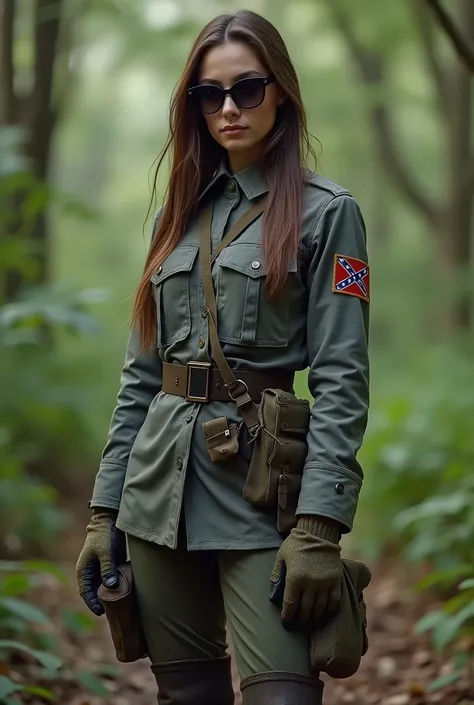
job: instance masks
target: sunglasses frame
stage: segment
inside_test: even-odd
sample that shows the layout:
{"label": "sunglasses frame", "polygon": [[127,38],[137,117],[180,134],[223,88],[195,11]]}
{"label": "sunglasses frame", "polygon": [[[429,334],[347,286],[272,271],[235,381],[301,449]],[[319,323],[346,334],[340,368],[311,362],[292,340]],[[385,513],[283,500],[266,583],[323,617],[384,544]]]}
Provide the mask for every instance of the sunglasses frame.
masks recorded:
{"label": "sunglasses frame", "polygon": [[[190,97],[197,98],[197,89],[204,87],[209,87],[216,88],[221,92],[222,100],[218,108],[211,112],[205,112],[201,110],[202,115],[210,115],[219,112],[224,104],[227,95],[230,95],[234,103],[242,110],[248,110],[253,109],[262,104],[266,94],[266,87],[270,84],[276,81],[275,76],[271,74],[265,76],[251,76],[240,79],[234,83],[231,87],[226,89],[214,84],[208,83],[198,84],[188,89],[187,92]],[[262,99],[255,105],[250,108],[242,106],[235,98],[232,93],[236,85],[248,80],[256,80],[262,83],[264,89]]]}

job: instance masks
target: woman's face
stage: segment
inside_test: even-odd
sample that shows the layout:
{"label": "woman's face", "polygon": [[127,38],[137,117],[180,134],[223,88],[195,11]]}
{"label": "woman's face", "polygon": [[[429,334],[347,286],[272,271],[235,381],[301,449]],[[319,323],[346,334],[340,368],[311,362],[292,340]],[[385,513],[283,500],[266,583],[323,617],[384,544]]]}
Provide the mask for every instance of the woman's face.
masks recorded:
{"label": "woman's face", "polygon": [[[223,104],[217,112],[203,115],[212,136],[229,154],[230,167],[234,171],[239,171],[253,162],[261,153],[265,145],[266,139],[274,125],[278,106],[282,104],[284,99],[280,88],[275,82],[265,86],[265,94],[262,103],[254,108],[240,108],[228,93]],[[243,42],[228,41],[209,50],[205,55],[200,66],[199,77],[199,84],[212,84],[224,88],[229,88],[240,79],[250,77],[267,76],[269,72],[249,46]]]}

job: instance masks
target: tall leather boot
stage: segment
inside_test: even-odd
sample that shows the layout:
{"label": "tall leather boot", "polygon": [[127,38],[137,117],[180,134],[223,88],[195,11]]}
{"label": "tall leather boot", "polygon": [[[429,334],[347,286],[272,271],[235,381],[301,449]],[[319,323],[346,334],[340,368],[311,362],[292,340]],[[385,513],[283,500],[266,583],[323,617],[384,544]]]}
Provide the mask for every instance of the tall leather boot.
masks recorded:
{"label": "tall leather boot", "polygon": [[243,699],[243,705],[322,705],[323,682],[319,679],[289,672],[265,672],[248,677],[241,682],[241,688]]}
{"label": "tall leather boot", "polygon": [[230,655],[218,658],[176,661],[150,665],[155,677],[159,688],[158,699],[159,705],[234,705],[234,693],[232,684],[230,664]]}

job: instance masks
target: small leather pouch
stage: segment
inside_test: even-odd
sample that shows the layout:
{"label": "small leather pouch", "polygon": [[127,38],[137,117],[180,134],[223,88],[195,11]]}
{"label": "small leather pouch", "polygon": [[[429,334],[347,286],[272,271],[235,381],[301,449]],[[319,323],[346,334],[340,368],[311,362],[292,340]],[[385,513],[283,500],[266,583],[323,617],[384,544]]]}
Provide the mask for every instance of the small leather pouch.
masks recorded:
{"label": "small leather pouch", "polygon": [[366,564],[360,561],[342,559],[344,564],[341,599],[337,611],[323,619],[311,633],[310,652],[311,666],[315,671],[326,673],[333,678],[342,679],[350,677],[358,671],[362,658],[368,650],[366,607],[363,595],[363,591],[368,585],[371,579],[371,573]]}
{"label": "small leather pouch", "polygon": [[220,417],[203,423],[202,426],[210,458],[214,462],[222,462],[239,453],[239,431],[237,425],[229,425],[227,417]]}
{"label": "small leather pouch", "polygon": [[113,590],[102,585],[98,588],[98,596],[103,607],[108,622],[118,661],[123,662],[133,662],[147,656],[147,648],[140,621],[132,570],[130,561],[119,566],[119,586]]}

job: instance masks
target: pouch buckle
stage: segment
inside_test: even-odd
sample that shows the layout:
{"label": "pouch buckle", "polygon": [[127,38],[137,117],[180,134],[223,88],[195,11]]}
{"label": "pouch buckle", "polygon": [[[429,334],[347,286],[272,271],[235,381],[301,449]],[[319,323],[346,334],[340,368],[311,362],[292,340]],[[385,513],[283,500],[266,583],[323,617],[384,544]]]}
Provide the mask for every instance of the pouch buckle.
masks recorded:
{"label": "pouch buckle", "polygon": [[211,362],[199,361],[192,361],[187,363],[186,400],[192,402],[207,403],[209,400],[209,379],[211,366]]}

